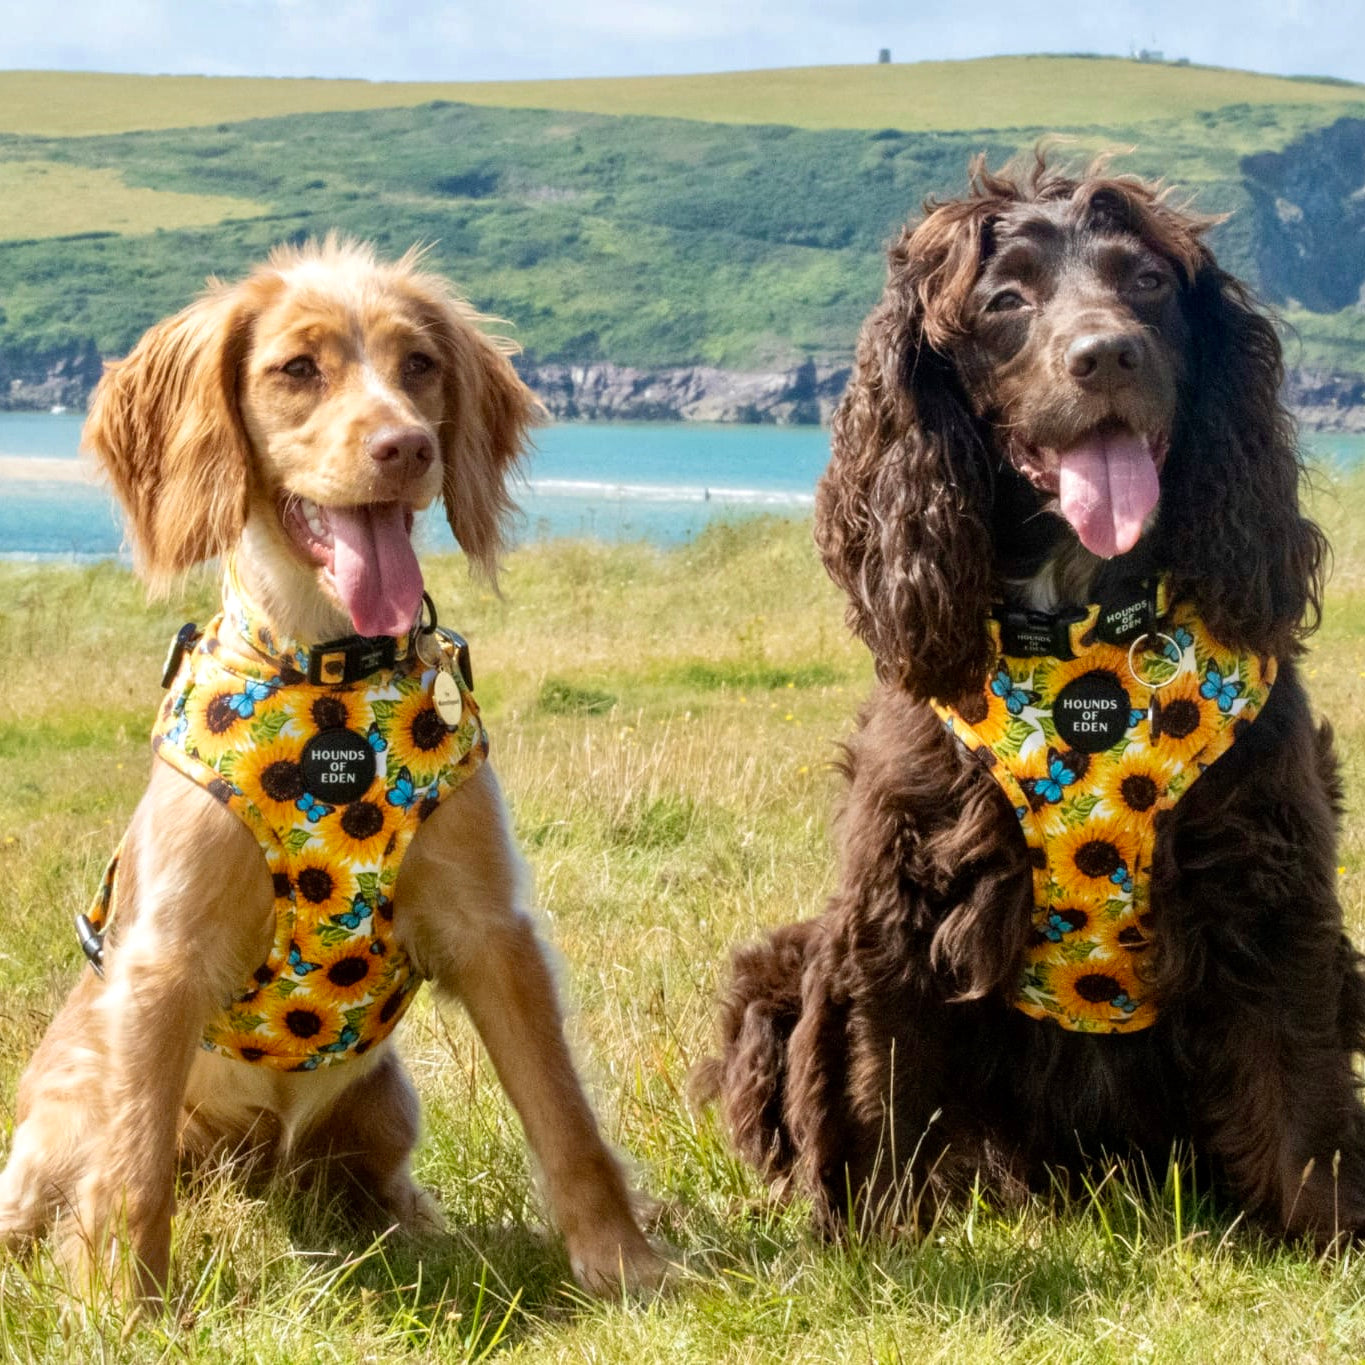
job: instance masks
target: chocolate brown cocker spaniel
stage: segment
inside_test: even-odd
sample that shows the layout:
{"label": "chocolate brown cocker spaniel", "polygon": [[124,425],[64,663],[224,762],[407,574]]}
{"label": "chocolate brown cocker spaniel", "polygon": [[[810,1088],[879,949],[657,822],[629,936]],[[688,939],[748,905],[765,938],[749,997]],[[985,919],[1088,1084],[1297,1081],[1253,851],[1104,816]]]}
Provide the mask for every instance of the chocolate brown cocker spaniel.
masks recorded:
{"label": "chocolate brown cocker spaniel", "polygon": [[776,1184],[806,1192],[826,1229],[920,1219],[977,1178],[1016,1194],[1111,1155],[1163,1172],[1174,1142],[1191,1142],[1224,1192],[1274,1231],[1326,1242],[1365,1223],[1365,1121],[1352,1064],[1365,1039],[1365,981],[1335,898],[1334,847],[1341,795],[1329,727],[1313,723],[1296,663],[1319,610],[1325,539],[1299,509],[1295,430],[1278,397],[1283,363],[1274,328],[1204,243],[1209,225],[1149,185],[1097,169],[1076,179],[1038,157],[1031,167],[992,174],[978,161],[964,197],[934,204],[892,246],[886,292],[862,328],[852,382],[833,423],[833,458],[817,492],[815,537],[829,573],[848,595],[848,622],[874,652],[879,682],[846,749],[840,886],[820,918],[781,929],[737,954],[722,1013],[722,1056],[702,1064],[701,1090],[719,1095],[736,1146]]}

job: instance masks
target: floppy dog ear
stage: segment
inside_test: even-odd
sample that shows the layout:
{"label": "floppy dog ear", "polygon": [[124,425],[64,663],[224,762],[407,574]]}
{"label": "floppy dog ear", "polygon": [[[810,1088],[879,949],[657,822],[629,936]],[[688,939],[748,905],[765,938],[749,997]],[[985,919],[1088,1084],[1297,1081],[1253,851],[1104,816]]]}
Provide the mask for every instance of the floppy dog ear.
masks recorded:
{"label": "floppy dog ear", "polygon": [[509,478],[525,450],[530,427],[545,418],[544,409],[516,373],[506,353],[494,341],[466,325],[458,350],[460,361],[447,376],[447,413],[441,429],[444,466],[443,493],[448,521],[456,539],[472,563],[491,579],[496,580],[497,560],[508,539],[508,522],[517,509],[508,492]]}
{"label": "floppy dog ear", "polygon": [[428,315],[428,332],[442,353],[444,411],[439,430],[443,468],[443,498],[450,529],[471,562],[495,583],[498,557],[507,543],[510,519],[517,510],[507,485],[526,448],[529,429],[546,418],[545,410],[516,373],[508,356],[515,346],[505,340],[483,334],[478,325],[487,321],[433,276],[410,275],[406,284],[423,299]]}
{"label": "floppy dog ear", "polygon": [[176,575],[231,548],[242,532],[247,512],[250,449],[237,404],[239,373],[249,343],[252,313],[240,291],[215,284],[201,300],[150,329],[126,358],[108,365],[95,394],[82,438],[108,475],[126,515],[126,527],[139,573],[154,591],[164,591]]}
{"label": "floppy dog ear", "polygon": [[1291,656],[1319,621],[1326,546],[1324,534],[1299,511],[1298,486],[1301,470],[1294,423],[1279,399],[1284,365],[1274,324],[1258,310],[1243,284],[1220,269],[1206,248],[1186,298],[1193,335],[1192,372],[1182,440],[1174,444],[1161,503],[1160,533],[1164,554],[1188,593],[1194,596],[1210,632],[1222,642],[1264,655]]}
{"label": "floppy dog ear", "polygon": [[919,696],[951,700],[979,687],[991,661],[986,622],[992,588],[992,550],[988,524],[991,489],[987,449],[946,346],[957,330],[953,311],[960,308],[979,268],[983,220],[959,216],[957,204],[936,209],[913,233],[907,230],[891,250],[888,282],[879,303],[862,327],[852,379],[832,422],[832,461],[817,487],[815,536],[828,573],[848,595],[847,621],[874,653],[878,674]]}

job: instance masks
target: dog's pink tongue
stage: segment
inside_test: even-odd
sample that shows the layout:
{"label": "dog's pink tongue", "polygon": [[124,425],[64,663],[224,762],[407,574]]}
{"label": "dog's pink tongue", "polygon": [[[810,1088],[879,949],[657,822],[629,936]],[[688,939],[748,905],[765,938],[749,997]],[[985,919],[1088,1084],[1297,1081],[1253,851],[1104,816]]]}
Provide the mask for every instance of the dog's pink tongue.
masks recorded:
{"label": "dog's pink tongue", "polygon": [[333,581],[358,633],[365,636],[401,636],[410,629],[421,605],[423,581],[408,529],[406,509],[398,503],[327,509],[333,536]]}
{"label": "dog's pink tongue", "polygon": [[1123,433],[1095,437],[1060,454],[1059,498],[1062,513],[1087,548],[1104,559],[1130,551],[1141,535],[1144,522],[1156,504],[1160,492],[1157,473],[1149,443],[1134,435]]}

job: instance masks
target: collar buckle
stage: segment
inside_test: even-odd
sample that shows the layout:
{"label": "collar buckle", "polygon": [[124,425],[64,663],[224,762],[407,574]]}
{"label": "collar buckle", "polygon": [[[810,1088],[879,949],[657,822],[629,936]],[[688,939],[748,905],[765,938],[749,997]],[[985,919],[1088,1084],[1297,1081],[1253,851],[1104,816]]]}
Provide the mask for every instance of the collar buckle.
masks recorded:
{"label": "collar buckle", "polygon": [[398,658],[397,641],[391,637],[362,637],[353,635],[318,645],[309,651],[307,676],[310,684],[339,685],[358,681],[374,673],[393,668]]}
{"label": "collar buckle", "polygon": [[163,669],[161,683],[163,690],[170,687],[176,676],[186,653],[193,649],[201,637],[202,633],[195,623],[185,623],[178,631],[171,643]]}
{"label": "collar buckle", "polygon": [[997,608],[995,614],[1000,627],[1001,653],[1010,657],[1049,657],[1065,660],[1073,659],[1071,627],[1087,618],[1087,613],[1082,611],[1059,612],[1055,613],[1011,608]]}

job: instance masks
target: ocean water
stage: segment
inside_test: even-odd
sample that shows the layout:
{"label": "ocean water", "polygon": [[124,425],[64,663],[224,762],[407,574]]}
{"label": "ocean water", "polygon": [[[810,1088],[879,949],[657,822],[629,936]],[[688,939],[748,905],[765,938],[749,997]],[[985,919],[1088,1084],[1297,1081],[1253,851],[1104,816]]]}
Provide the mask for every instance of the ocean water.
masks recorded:
{"label": "ocean water", "polygon": [[[757,514],[806,515],[812,507],[814,486],[828,459],[828,432],[819,428],[651,423],[557,424],[540,430],[517,498],[522,510],[515,529],[520,542],[557,537],[592,537],[610,541],[641,540],[663,545],[689,540],[715,518],[737,519]],[[92,480],[86,462],[77,459],[82,418],[77,414],[0,413],[0,557],[92,559],[125,554],[119,513],[107,491]],[[1365,436],[1313,435],[1305,441],[1313,460],[1340,469],[1365,464]],[[439,509],[431,510],[420,525],[418,544],[436,552],[455,545]]]}
{"label": "ocean water", "polygon": [[[535,448],[515,496],[522,510],[515,527],[518,541],[563,537],[593,537],[610,541],[641,540],[667,545],[690,539],[715,518],[735,519],[762,513],[801,516],[810,511],[815,483],[828,460],[828,432],[820,429],[662,423],[555,424],[535,432]],[[107,491],[92,480],[85,461],[77,461],[81,416],[73,414],[0,413],[0,556],[99,558],[121,553],[122,533],[118,511]],[[438,509],[430,511],[419,526],[419,545],[433,551],[452,549],[455,543]]]}

